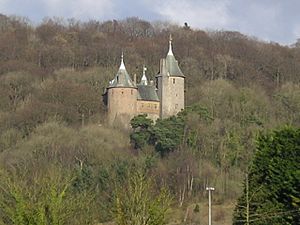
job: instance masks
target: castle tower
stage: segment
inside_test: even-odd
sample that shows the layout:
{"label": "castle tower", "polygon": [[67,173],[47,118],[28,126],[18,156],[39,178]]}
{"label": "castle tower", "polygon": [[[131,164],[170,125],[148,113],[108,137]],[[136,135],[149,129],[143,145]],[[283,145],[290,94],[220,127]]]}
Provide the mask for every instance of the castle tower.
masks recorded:
{"label": "castle tower", "polygon": [[160,118],[166,118],[175,115],[183,109],[184,109],[184,87],[185,77],[179,67],[178,62],[175,58],[172,49],[172,38],[170,34],[169,45],[169,50],[166,58],[160,59],[160,70],[158,75],[156,75],[157,93],[160,100]]}
{"label": "castle tower", "polygon": [[123,56],[122,52],[121,63],[118,71],[113,80],[109,82],[109,86],[107,89],[107,99],[108,117],[108,121],[110,125],[119,125],[129,127],[130,121],[136,113],[137,103],[137,94],[138,96],[137,90],[136,83],[132,81],[125,67]]}

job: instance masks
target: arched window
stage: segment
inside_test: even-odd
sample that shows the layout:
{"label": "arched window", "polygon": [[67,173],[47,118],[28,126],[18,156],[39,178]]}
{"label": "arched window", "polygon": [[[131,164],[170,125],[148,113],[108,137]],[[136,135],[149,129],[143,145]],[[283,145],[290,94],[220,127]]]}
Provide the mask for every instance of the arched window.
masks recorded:
{"label": "arched window", "polygon": [[173,78],[173,84],[175,84],[175,78]]}

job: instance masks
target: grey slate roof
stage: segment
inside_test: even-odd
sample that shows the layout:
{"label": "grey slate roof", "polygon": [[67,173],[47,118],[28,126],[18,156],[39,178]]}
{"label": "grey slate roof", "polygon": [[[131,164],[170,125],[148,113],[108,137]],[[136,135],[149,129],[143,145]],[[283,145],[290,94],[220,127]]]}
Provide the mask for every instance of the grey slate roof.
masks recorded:
{"label": "grey slate roof", "polygon": [[113,80],[109,82],[109,88],[114,87],[136,87],[136,86],[131,79],[130,76],[127,71],[125,67],[125,65],[123,61],[123,55],[122,57],[121,64],[118,71]]}
{"label": "grey slate roof", "polygon": [[178,65],[178,61],[175,58],[173,54],[168,54],[166,58],[166,63],[167,71],[170,75],[171,76],[177,76],[184,77],[184,76],[181,70]]}
{"label": "grey slate roof", "polygon": [[177,77],[185,77],[180,68],[179,69],[178,61],[176,60],[172,50],[172,38],[170,34],[169,46],[169,50],[166,58],[165,59],[165,65],[166,73],[168,74],[162,74],[162,72],[161,70],[157,76],[161,76],[165,75]]}
{"label": "grey slate roof", "polygon": [[139,100],[152,101],[159,101],[159,99],[157,95],[156,90],[154,85],[143,85],[139,84],[138,86],[137,84],[138,92],[138,98]]}

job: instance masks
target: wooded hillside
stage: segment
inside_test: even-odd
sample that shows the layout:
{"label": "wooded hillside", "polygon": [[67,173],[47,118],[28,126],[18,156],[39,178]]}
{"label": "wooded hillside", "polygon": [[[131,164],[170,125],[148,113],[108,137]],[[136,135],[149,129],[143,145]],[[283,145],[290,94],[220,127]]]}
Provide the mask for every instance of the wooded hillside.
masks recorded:
{"label": "wooded hillside", "polygon": [[[137,182],[147,185],[144,190],[153,191],[148,196],[162,196],[166,203],[170,202],[171,210],[167,211],[166,221],[172,221],[176,224],[206,224],[206,207],[207,197],[205,191],[207,185],[215,186],[216,190],[213,194],[214,204],[219,206],[215,211],[213,220],[221,224],[230,224],[232,211],[222,207],[234,204],[242,191],[242,183],[255,151],[255,139],[258,134],[286,125],[300,127],[300,46],[296,43],[292,48],[273,43],[266,43],[239,33],[230,31],[210,31],[194,30],[187,26],[182,27],[164,22],[151,23],[136,18],[100,22],[96,21],[82,22],[74,20],[46,19],[35,27],[27,19],[0,15],[0,207],[0,224],[93,224],[112,220],[119,221],[126,217],[119,200],[125,199],[128,206],[133,200],[120,194],[120,187],[134,188]],[[167,54],[169,33],[173,36],[173,51],[186,78],[186,91],[187,109],[178,116],[144,127],[144,120],[138,121],[133,131],[107,127],[105,109],[102,99],[104,89],[117,71],[122,50],[124,51],[126,68],[131,75],[141,76],[143,63],[148,68],[147,75],[153,79],[158,70],[159,60]],[[152,205],[154,213],[162,212],[159,207],[165,208],[168,204],[158,205],[159,199]],[[151,137],[148,141],[136,144],[142,133],[142,140]],[[132,171],[140,171],[137,177],[132,177]],[[155,195],[162,190],[168,190],[161,195]]]}

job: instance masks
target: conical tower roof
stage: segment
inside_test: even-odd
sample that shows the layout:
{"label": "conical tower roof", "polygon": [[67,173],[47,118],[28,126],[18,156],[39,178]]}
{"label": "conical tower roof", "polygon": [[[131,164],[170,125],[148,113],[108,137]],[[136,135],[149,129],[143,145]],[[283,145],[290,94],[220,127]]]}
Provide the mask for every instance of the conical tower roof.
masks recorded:
{"label": "conical tower roof", "polygon": [[168,72],[170,76],[177,76],[184,77],[184,76],[181,70],[178,65],[178,61],[176,60],[172,50],[172,38],[170,34],[169,43],[169,50],[166,59],[166,66],[167,72]]}
{"label": "conical tower roof", "polygon": [[121,58],[121,63],[118,71],[114,79],[109,82],[109,88],[116,87],[130,87],[135,88],[136,86],[131,79],[130,76],[127,71],[124,63],[124,59],[123,52]]}

